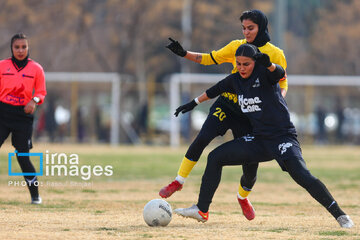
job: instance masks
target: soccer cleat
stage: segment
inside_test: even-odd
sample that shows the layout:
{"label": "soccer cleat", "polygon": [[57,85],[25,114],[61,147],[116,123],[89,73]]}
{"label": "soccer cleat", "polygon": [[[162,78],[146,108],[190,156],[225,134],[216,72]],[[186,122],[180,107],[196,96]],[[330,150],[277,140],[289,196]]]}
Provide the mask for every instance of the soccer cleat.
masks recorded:
{"label": "soccer cleat", "polygon": [[352,228],[354,225],[353,221],[352,221],[348,215],[342,215],[340,216],[336,219],[339,224],[342,228]]}
{"label": "soccer cleat", "polygon": [[242,199],[239,198],[239,196],[237,196],[238,201],[242,209],[243,214],[249,221],[254,219],[255,217],[255,210],[252,205],[248,198]]}
{"label": "soccer cleat", "polygon": [[174,210],[175,213],[182,216],[187,218],[191,218],[195,219],[200,222],[204,222],[203,223],[207,221],[209,216],[209,212],[203,213],[203,212],[199,210],[199,209],[195,203],[192,207],[186,208],[179,208]]}
{"label": "soccer cleat", "polygon": [[182,189],[183,185],[181,184],[176,180],[175,180],[168,185],[164,187],[160,190],[159,195],[163,198],[167,198],[171,196],[174,192],[179,191]]}
{"label": "soccer cleat", "polygon": [[37,204],[37,205],[42,203],[42,199],[39,195],[38,197],[35,197],[31,199],[31,204]]}

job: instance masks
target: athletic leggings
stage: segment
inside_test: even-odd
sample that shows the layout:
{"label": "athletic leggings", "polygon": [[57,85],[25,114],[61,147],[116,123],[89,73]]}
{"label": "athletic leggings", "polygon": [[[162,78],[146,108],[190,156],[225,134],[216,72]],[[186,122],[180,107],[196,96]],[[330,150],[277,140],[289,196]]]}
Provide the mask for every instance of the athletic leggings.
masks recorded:
{"label": "athletic leggings", "polygon": [[[228,129],[231,129],[233,134],[234,138],[239,138],[250,133],[253,130],[249,122],[245,116],[237,115],[225,105],[222,101],[218,99],[212,106],[210,109],[209,114],[200,131],[194,140],[189,147],[185,155],[185,157],[193,161],[198,161],[202,153],[205,148],[215,137],[224,135]],[[241,178],[240,183],[246,190],[251,190],[257,179],[257,175],[258,163],[254,163],[250,164],[242,164],[243,174]],[[221,120],[217,117],[219,112],[223,112],[226,117]]]}
{"label": "athletic leggings", "polygon": [[[247,143],[246,141],[234,140],[221,145],[209,154],[206,168],[202,180],[199,197],[197,205],[201,211],[206,212],[207,213],[213,197],[221,179],[222,169],[223,166],[234,165],[241,165],[249,161],[253,161],[257,162],[264,161],[269,161],[274,158],[274,152],[268,151],[268,147],[272,148],[277,143],[271,143],[272,146],[268,146],[266,142],[259,141]],[[305,162],[299,155],[300,149],[295,138],[291,137],[290,138],[280,139],[280,142],[286,141],[293,144],[284,155],[287,155],[286,159],[282,159],[286,170],[294,180],[297,183],[308,191],[312,197],[318,201],[322,205],[336,218],[344,213],[338,208],[333,210],[328,208],[332,206],[337,206],[336,202],[324,184],[320,180],[313,176],[307,168]]]}

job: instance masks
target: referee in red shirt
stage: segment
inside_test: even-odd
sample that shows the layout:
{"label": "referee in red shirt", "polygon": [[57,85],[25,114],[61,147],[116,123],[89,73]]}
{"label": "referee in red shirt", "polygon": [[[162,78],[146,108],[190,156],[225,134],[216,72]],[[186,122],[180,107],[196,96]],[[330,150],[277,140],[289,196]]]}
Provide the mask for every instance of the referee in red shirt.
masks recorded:
{"label": "referee in red shirt", "polygon": [[[34,113],[37,105],[42,104],[46,95],[46,90],[44,72],[41,65],[29,58],[29,46],[27,38],[24,34],[20,33],[13,36],[11,40],[11,47],[12,57],[4,60],[0,61],[0,148],[11,132],[12,134],[12,144],[18,153],[28,153],[32,146],[31,136],[32,137]],[[24,176],[31,195],[31,204],[41,204],[42,201],[39,195],[37,178],[34,174],[33,176]],[[36,171],[30,160],[29,156],[16,156],[23,173],[35,173]]]}

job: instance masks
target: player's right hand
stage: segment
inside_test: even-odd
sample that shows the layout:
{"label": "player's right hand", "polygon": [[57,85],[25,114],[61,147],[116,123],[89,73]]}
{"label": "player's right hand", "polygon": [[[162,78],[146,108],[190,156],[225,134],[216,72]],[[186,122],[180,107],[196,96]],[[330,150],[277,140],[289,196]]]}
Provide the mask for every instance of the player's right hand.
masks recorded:
{"label": "player's right hand", "polygon": [[267,68],[271,66],[273,64],[270,61],[270,59],[268,55],[264,53],[260,53],[262,52],[255,54],[254,58],[256,61],[258,63],[266,67]]}
{"label": "player's right hand", "polygon": [[179,42],[174,40],[171,38],[168,39],[172,42],[170,44],[165,47],[169,49],[172,51],[172,52],[179,56],[184,57],[187,53],[187,51],[183,49],[183,48]]}
{"label": "player's right hand", "polygon": [[192,101],[177,108],[175,113],[173,114],[177,117],[180,112],[184,114],[185,113],[192,110],[192,108],[193,110],[196,105],[197,107],[197,102],[196,104],[195,100],[192,100]]}

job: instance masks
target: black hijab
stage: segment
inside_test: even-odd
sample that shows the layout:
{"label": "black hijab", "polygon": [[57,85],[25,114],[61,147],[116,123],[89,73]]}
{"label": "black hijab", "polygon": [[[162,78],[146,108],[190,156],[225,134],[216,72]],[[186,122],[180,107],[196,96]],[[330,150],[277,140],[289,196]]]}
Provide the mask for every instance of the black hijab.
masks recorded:
{"label": "black hijab", "polygon": [[21,60],[16,59],[13,54],[11,59],[12,61],[16,66],[18,70],[22,69],[27,65],[28,61],[29,54],[28,54],[25,59]]}
{"label": "black hijab", "polygon": [[260,47],[264,45],[271,40],[268,31],[268,22],[267,18],[264,13],[259,10],[248,10],[250,11],[245,11],[240,18],[241,22],[245,19],[248,19],[252,21],[258,25],[258,31],[257,35],[255,39],[251,44],[256,45],[254,46]]}
{"label": "black hijab", "polygon": [[257,47],[251,44],[246,43],[241,45],[240,46],[237,50],[235,54],[236,58],[238,56],[242,56],[249,57],[253,59],[258,52],[259,54],[259,51]]}

